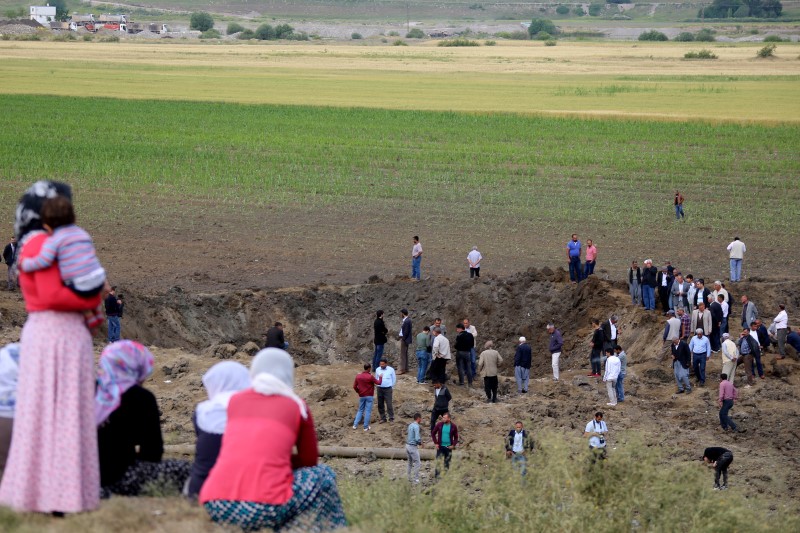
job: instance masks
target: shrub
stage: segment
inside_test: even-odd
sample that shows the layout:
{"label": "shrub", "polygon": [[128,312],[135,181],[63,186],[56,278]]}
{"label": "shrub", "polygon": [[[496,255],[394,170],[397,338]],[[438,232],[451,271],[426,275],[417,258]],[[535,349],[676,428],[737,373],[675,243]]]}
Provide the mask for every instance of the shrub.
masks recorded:
{"label": "shrub", "polygon": [[286,39],[300,41],[308,41],[310,40],[310,36],[306,32],[300,31],[302,32],[294,32],[289,35]]}
{"label": "shrub", "polygon": [[768,43],[776,43],[785,42],[783,41],[785,40],[778,35],[771,34],[773,35],[767,35],[763,40],[763,42]]}
{"label": "shrub", "polygon": [[196,12],[191,14],[190,21],[190,29],[194,30],[198,30],[204,32],[213,28],[214,26],[214,22],[213,18],[209,13],[205,12]]}
{"label": "shrub", "polygon": [[686,53],[684,56],[685,59],[698,59],[711,60],[716,59],[719,57],[710,51],[705,49],[703,49],[697,52],[691,51]]}
{"label": "shrub", "polygon": [[530,36],[528,32],[520,31],[514,31],[512,32],[499,32],[495,34],[498,37],[513,40],[529,40]]}
{"label": "shrub", "polygon": [[292,39],[293,33],[294,28],[288,24],[280,24],[275,27],[276,39]]}
{"label": "shrub", "polygon": [[497,44],[496,41],[492,40],[487,40],[485,41],[484,42],[484,46],[494,46]]}
{"label": "shrub", "polygon": [[244,31],[245,29],[241,24],[235,23],[231,23],[227,26],[226,35],[230,35]]}
{"label": "shrub", "polygon": [[221,37],[221,35],[219,31],[215,29],[212,28],[201,33],[199,37],[201,39],[217,39]]}
{"label": "shrub", "polygon": [[691,42],[695,40],[695,37],[693,33],[689,32],[681,32],[681,33],[677,35],[674,39],[674,41],[681,42]]}
{"label": "shrub", "polygon": [[668,37],[663,33],[656,30],[650,30],[639,35],[638,40],[641,41],[668,41]]}
{"label": "shrub", "polygon": [[388,39],[384,38],[381,38],[381,43],[385,43],[384,44],[388,43]]}
{"label": "shrub", "polygon": [[550,40],[546,40],[544,43],[545,46],[555,46],[557,45],[557,41],[553,39],[548,39]]}
{"label": "shrub", "polygon": [[246,30],[241,31],[237,37],[238,39],[243,40],[250,40],[256,38],[255,33],[253,30],[249,29],[244,29]]}
{"label": "shrub", "polygon": [[74,41],[78,39],[77,38],[72,32],[63,32],[65,33],[60,33],[56,35],[53,37],[53,41],[62,42],[70,41]]}
{"label": "shrub", "polygon": [[545,19],[541,19],[537,18],[532,20],[530,25],[528,29],[528,33],[531,37],[540,33],[540,32],[544,32],[553,35],[557,35],[558,31],[556,27],[552,21]]}
{"label": "shrub", "polygon": [[109,36],[105,36],[100,39],[99,42],[107,43],[118,42],[120,41],[120,37],[116,35],[111,35]]}
{"label": "shrub", "polygon": [[359,40],[363,39],[363,36],[359,33],[354,32],[354,33],[351,34],[351,39],[354,40]]}
{"label": "shrub", "polygon": [[406,42],[401,39],[397,39],[392,43],[394,47],[395,46],[408,46]]}
{"label": "shrub", "polygon": [[406,38],[422,39],[426,37],[425,33],[420,29],[418,28],[413,28],[415,29],[411,29],[406,35]]}
{"label": "shrub", "polygon": [[451,39],[443,40],[438,43],[438,46],[443,47],[461,47],[480,46],[480,43],[478,41],[461,38]]}
{"label": "shrub", "polygon": [[391,31],[386,35],[390,36],[394,36],[395,37],[400,35],[399,32],[395,31]]}
{"label": "shrub", "polygon": [[557,14],[562,15],[567,15],[570,11],[569,7],[568,7],[564,5],[559,5],[555,10]]}
{"label": "shrub", "polygon": [[256,39],[263,40],[275,40],[277,35],[274,27],[269,24],[265,23],[257,28],[254,33]]}
{"label": "shrub", "polygon": [[589,15],[595,17],[599,16],[602,12],[604,8],[604,4],[592,4],[589,6],[588,13]]}
{"label": "shrub", "polygon": [[543,41],[552,40],[552,35],[546,32],[540,32],[536,34],[536,35],[532,37],[535,40],[541,40]]}
{"label": "shrub", "polygon": [[776,48],[776,44],[770,44],[765,46],[758,51],[756,55],[761,58],[765,58],[774,57],[774,52]]}
{"label": "shrub", "polygon": [[94,35],[92,34],[84,34],[83,37],[83,41],[84,41],[88,42],[93,40],[94,39]]}
{"label": "shrub", "polygon": [[576,6],[572,11],[574,15],[581,17],[586,15],[586,11],[580,6]]}
{"label": "shrub", "polygon": [[713,30],[706,28],[699,30],[695,37],[695,40],[701,42],[715,42],[714,32]]}

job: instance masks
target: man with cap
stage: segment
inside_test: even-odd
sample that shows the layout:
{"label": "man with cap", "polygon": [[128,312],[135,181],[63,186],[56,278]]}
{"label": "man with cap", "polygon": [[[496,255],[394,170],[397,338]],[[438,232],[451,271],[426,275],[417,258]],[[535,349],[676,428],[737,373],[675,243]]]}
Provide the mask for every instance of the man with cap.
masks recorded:
{"label": "man with cap", "polygon": [[739,356],[739,352],[735,342],[730,339],[729,333],[722,333],[722,339],[723,341],[721,346],[722,358],[722,373],[727,375],[732,384],[734,382],[735,372]]}
{"label": "man with cap", "polygon": [[692,389],[689,379],[689,370],[691,363],[691,350],[686,342],[683,338],[673,339],[671,348],[672,354],[672,361],[674,374],[678,389],[676,393],[681,394],[685,392],[690,393]]}
{"label": "man with cap", "polygon": [[515,371],[515,376],[518,392],[520,394],[524,394],[528,392],[529,379],[532,360],[532,350],[525,337],[523,336],[519,338],[519,343],[515,353],[514,361]]}
{"label": "man with cap", "polygon": [[698,381],[698,385],[702,387],[705,383],[705,372],[706,362],[711,356],[711,346],[709,340],[704,334],[703,329],[698,328],[695,335],[691,340],[689,344],[690,351],[692,352],[694,376]]}
{"label": "man with cap", "polygon": [[645,310],[655,310],[655,288],[657,284],[656,278],[657,274],[657,269],[652,264],[652,260],[647,258],[644,262],[644,268],[642,271],[642,294]]}
{"label": "man with cap", "polygon": [[746,246],[737,235],[732,242],[726,247],[729,252],[730,266],[730,278],[731,282],[739,282],[741,279],[741,273],[743,256],[746,251]]}

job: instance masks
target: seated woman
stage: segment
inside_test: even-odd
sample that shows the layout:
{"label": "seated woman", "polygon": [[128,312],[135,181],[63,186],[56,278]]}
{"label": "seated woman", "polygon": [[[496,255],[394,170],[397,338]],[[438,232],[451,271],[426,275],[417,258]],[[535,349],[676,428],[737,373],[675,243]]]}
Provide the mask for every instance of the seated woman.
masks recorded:
{"label": "seated woman", "polygon": [[245,366],[237,362],[229,361],[224,361],[214,365],[203,375],[202,382],[208,393],[209,399],[198,404],[194,418],[194,424],[197,438],[196,445],[195,457],[186,491],[186,495],[192,499],[196,499],[212,467],[216,463],[227,421],[227,409],[229,401],[234,394],[250,386],[249,372]]}
{"label": "seated woman", "polygon": [[5,467],[10,447],[15,412],[17,388],[19,369],[19,355],[20,347],[19,343],[13,343],[0,348],[0,480]]}
{"label": "seated woman", "polygon": [[[200,493],[200,501],[215,522],[234,525],[246,530],[269,528],[275,530],[295,528],[305,531],[325,531],[347,526],[336,485],[334,472],[326,465],[317,465],[318,447],[313,421],[305,402],[293,392],[294,364],[288,353],[275,347],[259,351],[253,361],[251,369],[252,388],[232,396],[228,408],[228,419],[218,459]],[[291,453],[296,445],[297,455]]]}
{"label": "seated woman", "polygon": [[98,373],[96,399],[96,419],[98,427],[98,442],[100,465],[101,497],[107,498],[112,494],[127,496],[138,496],[150,484],[160,488],[171,485],[177,490],[183,487],[189,475],[190,466],[187,461],[173,460],[162,461],[163,443],[160,425],[160,416],[155,396],[141,385],[152,373],[154,361],[151,352],[139,343],[123,340],[108,345],[101,354]]}

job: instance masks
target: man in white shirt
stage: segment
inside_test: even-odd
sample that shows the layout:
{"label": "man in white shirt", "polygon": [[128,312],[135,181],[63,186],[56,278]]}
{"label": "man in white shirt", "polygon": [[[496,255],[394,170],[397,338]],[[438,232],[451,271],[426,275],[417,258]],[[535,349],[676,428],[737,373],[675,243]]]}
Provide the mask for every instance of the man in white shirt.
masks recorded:
{"label": "man in white shirt", "polygon": [[595,459],[597,458],[604,459],[606,454],[606,437],[608,433],[608,429],[606,424],[603,420],[603,412],[596,412],[594,419],[587,424],[583,435],[585,437],[589,437],[589,446],[591,450],[595,451]]}
{"label": "man in white shirt", "polygon": [[728,333],[728,319],[729,311],[730,307],[723,294],[718,294],[716,298],[720,305],[722,309],[722,319],[720,327],[720,331],[723,333]]}
{"label": "man in white shirt", "polygon": [[386,358],[382,358],[379,367],[375,373],[376,378],[381,380],[377,387],[377,394],[379,414],[381,424],[386,422],[386,412],[388,409],[388,421],[394,422],[394,415],[392,399],[393,386],[396,382],[396,374],[394,369],[390,366],[388,366]]}
{"label": "man in white shirt", "polygon": [[413,236],[412,259],[412,279],[419,280],[421,279],[421,262],[422,254],[423,250],[418,236]]}
{"label": "man in white shirt", "polygon": [[726,247],[729,252],[730,264],[730,278],[731,282],[739,282],[741,279],[741,272],[743,256],[746,251],[746,245],[737,237]]}
{"label": "man in white shirt", "polygon": [[617,406],[616,385],[617,379],[621,370],[621,362],[619,358],[615,353],[613,349],[607,349],[606,354],[607,358],[603,380],[606,383],[609,400],[608,406]]}
{"label": "man in white shirt", "polygon": [[467,257],[469,265],[470,271],[470,278],[474,277],[479,278],[480,276],[480,264],[482,259],[482,255],[478,250],[477,246],[474,246],[470,252]]}
{"label": "man in white shirt", "polygon": [[446,367],[447,361],[451,359],[450,345],[449,341],[442,333],[441,328],[437,326],[433,328],[433,333],[434,337],[432,347],[432,360],[430,373],[432,380],[444,384],[446,381]]}
{"label": "man in white shirt", "polygon": [[785,346],[787,335],[788,319],[788,315],[785,309],[785,305],[781,304],[779,306],[780,311],[773,321],[776,329],[776,333],[779,355],[776,359],[785,359]]}
{"label": "man in white shirt", "polygon": [[735,342],[730,339],[730,335],[726,332],[722,336],[723,341],[721,346],[722,356],[722,373],[727,375],[729,380],[734,384],[735,372],[739,356],[739,352]]}

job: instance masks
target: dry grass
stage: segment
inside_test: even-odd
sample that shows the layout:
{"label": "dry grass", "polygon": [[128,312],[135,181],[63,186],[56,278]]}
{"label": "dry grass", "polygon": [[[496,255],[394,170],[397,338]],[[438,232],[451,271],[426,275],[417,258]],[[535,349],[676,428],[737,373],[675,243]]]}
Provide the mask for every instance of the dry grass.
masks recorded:
{"label": "dry grass", "polygon": [[790,46],[772,62],[755,61],[754,45],[714,45],[713,50],[720,58],[712,65],[681,60],[693,43],[563,43],[557,47],[545,47],[539,42],[504,42],[495,47],[439,48],[434,41],[415,47],[354,46],[311,43],[287,45],[215,45],[187,44],[9,42],[0,44],[0,75],[4,80],[2,93],[228,101],[232,102],[374,107],[378,108],[573,114],[586,115],[768,121],[800,121],[800,63]]}

